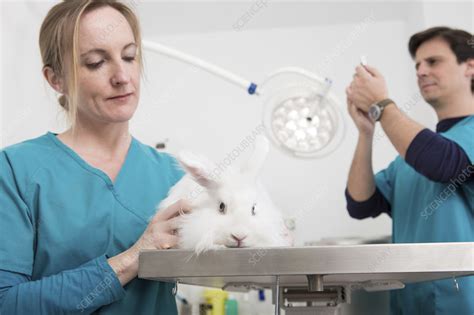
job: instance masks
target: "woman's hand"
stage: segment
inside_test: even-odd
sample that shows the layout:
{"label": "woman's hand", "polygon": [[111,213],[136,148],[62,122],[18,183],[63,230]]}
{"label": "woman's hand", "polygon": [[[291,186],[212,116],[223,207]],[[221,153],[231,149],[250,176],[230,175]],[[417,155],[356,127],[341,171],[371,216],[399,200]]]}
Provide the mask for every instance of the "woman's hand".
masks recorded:
{"label": "woman's hand", "polygon": [[168,249],[174,247],[178,244],[178,237],[175,232],[178,227],[180,213],[187,213],[191,210],[189,204],[182,199],[167,208],[159,211],[154,215],[143,234],[131,248],[107,260],[108,261],[123,286],[137,276],[138,272],[138,255],[141,250],[150,249]]}
{"label": "woman's hand", "polygon": [[190,211],[190,207],[183,199],[178,201],[167,208],[159,211],[153,217],[145,231],[136,243],[131,247],[138,250],[138,251],[146,249],[168,249],[176,246],[178,242],[178,237],[176,234],[176,230],[178,227],[181,213],[187,213]]}

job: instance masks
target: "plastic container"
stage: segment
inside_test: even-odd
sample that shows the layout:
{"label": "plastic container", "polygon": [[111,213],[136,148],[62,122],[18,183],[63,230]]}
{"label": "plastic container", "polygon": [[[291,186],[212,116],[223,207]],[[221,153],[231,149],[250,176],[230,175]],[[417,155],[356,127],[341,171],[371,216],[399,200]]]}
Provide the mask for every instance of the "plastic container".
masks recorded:
{"label": "plastic container", "polygon": [[225,302],[225,315],[239,315],[238,310],[238,303],[236,299],[235,300],[233,296],[229,296],[229,300],[228,298]]}
{"label": "plastic container", "polygon": [[206,301],[208,304],[212,305],[212,309],[211,314],[214,315],[225,315],[225,302],[228,296],[228,293],[224,291],[217,289],[205,289],[204,293],[204,297]]}

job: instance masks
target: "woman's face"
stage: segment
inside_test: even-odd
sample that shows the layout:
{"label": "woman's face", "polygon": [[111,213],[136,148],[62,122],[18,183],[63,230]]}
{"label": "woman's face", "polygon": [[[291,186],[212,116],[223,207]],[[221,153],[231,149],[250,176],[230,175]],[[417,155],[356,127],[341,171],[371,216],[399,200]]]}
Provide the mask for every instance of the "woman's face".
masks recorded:
{"label": "woman's face", "polygon": [[80,21],[79,35],[78,90],[78,119],[96,123],[115,123],[126,122],[133,116],[138,104],[140,88],[140,69],[137,57],[137,48],[132,30],[128,22],[120,12],[110,7],[103,7],[84,14]]}

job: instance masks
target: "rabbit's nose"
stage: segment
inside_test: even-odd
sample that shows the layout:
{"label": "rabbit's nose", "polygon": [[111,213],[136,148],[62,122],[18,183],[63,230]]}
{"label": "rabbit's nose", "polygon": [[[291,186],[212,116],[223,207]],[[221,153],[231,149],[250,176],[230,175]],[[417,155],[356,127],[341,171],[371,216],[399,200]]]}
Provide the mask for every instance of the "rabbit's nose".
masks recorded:
{"label": "rabbit's nose", "polygon": [[245,235],[239,235],[231,234],[232,238],[239,242],[243,241],[247,236]]}

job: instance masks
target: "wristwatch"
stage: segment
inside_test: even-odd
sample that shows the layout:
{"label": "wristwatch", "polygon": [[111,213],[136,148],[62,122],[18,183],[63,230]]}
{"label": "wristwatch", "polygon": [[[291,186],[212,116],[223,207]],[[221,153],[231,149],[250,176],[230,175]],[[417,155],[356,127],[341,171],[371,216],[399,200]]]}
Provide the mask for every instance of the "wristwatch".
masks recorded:
{"label": "wristwatch", "polygon": [[392,103],[394,103],[394,101],[388,98],[386,99],[385,99],[375,103],[369,107],[368,116],[374,121],[379,121],[386,106],[387,106]]}

